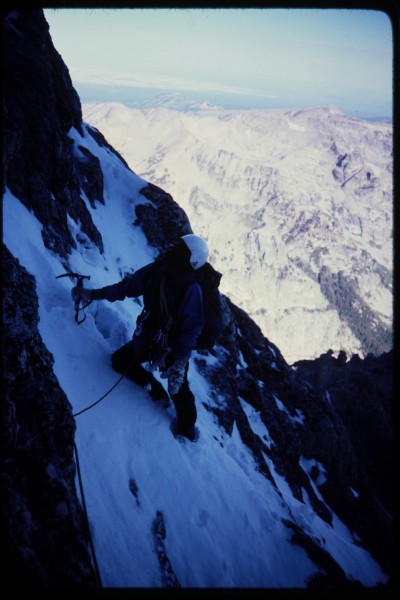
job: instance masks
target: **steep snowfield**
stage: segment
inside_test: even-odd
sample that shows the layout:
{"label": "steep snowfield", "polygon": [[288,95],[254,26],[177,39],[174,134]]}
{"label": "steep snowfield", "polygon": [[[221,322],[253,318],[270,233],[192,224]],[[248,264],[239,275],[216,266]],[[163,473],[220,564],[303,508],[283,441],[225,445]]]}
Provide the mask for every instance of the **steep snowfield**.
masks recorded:
{"label": "steep snowfield", "polygon": [[[7,190],[3,199],[3,224],[5,244],[25,268],[35,277],[39,304],[39,330],[45,344],[55,358],[54,371],[72,406],[77,423],[76,437],[87,509],[103,586],[107,588],[180,586],[189,587],[228,587],[305,588],[307,577],[319,571],[301,548],[290,543],[290,533],[281,519],[293,520],[331,554],[349,577],[368,587],[387,580],[376,563],[358,544],[352,533],[334,516],[332,528],[313,511],[306,494],[304,503],[296,500],[286,482],[269,463],[277,489],[256,468],[254,461],[235,428],[230,438],[216,423],[212,414],[203,406],[214,402],[208,384],[191,361],[190,370],[191,384],[196,395],[201,436],[196,444],[180,443],[172,437],[169,427],[174,414],[173,407],[165,410],[154,405],[145,391],[124,378],[101,403],[85,411],[116,384],[118,377],[110,365],[110,354],[130,338],[140,306],[133,300],[113,303],[97,302],[87,307],[87,319],[79,327],[75,322],[68,278],[56,279],[64,270],[61,259],[43,246],[40,222]],[[71,129],[70,136],[79,155],[79,145],[89,149],[101,162],[105,185],[105,205],[97,203],[95,208],[86,200],[87,207],[104,240],[104,255],[87,239],[76,222],[70,219],[70,229],[78,245],[70,257],[69,268],[91,277],[88,287],[99,287],[119,280],[125,274],[154,259],[154,249],[149,247],[141,230],[131,226],[135,205],[146,200],[137,193],[145,182],[124,168],[121,162],[106,148],[99,148],[87,132],[83,137]],[[246,410],[256,434],[274,440],[248,404]],[[307,474],[315,461],[310,460],[301,465]]]}
{"label": "steep snowfield", "polygon": [[181,112],[164,108],[130,108],[118,103],[83,105],[84,118],[103,133],[138,175],[168,191],[188,214],[194,231],[208,239],[213,265],[224,274],[220,288],[259,324],[265,335],[280,347],[287,361],[316,357],[330,349],[365,355],[359,334],[322,292],[319,277],[322,267],[328,267],[332,274],[342,272],[348,280],[348,293],[362,299],[387,331],[391,329],[393,296],[391,287],[392,259],[392,131],[391,125],[371,123],[353,118],[333,108],[314,108],[307,110],[228,111],[215,109]]}

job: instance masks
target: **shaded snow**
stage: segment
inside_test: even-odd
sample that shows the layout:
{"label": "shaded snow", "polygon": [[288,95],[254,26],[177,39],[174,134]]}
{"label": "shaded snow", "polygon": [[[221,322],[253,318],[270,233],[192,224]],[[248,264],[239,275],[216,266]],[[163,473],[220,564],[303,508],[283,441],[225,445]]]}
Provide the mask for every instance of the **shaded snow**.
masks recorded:
{"label": "shaded snow", "polygon": [[[230,437],[219,427],[205,406],[215,400],[208,384],[191,360],[189,377],[197,402],[200,437],[198,443],[179,442],[171,434],[170,425],[174,415],[174,408],[163,409],[155,405],[145,391],[126,379],[122,379],[104,400],[85,411],[115,385],[120,377],[111,368],[110,355],[132,335],[140,304],[131,299],[115,303],[97,302],[87,307],[87,319],[79,327],[74,320],[74,310],[70,295],[72,284],[68,278],[55,279],[64,272],[61,259],[43,246],[40,222],[7,190],[3,199],[3,221],[4,241],[11,252],[35,278],[39,304],[39,330],[45,344],[54,357],[54,371],[71,404],[77,423],[76,439],[86,502],[96,555],[104,587],[159,587],[178,584],[183,587],[304,588],[308,577],[319,571],[302,549],[290,543],[290,532],[281,519],[293,519],[331,553],[349,577],[371,587],[386,579],[376,562],[353,540],[351,532],[335,517],[332,529],[316,515],[306,497],[303,504],[294,498],[285,480],[277,474],[270,459],[265,457],[277,484],[277,489],[256,468],[253,458],[235,427]],[[75,144],[82,144],[100,159],[105,179],[105,205],[85,203],[104,241],[104,255],[81,233],[79,224],[70,219],[69,226],[77,242],[77,250],[71,251],[69,269],[91,276],[88,287],[100,287],[111,283],[154,259],[156,251],[148,245],[140,228],[133,226],[135,204],[146,201],[137,194],[145,182],[131,172],[107,149],[98,147],[89,135],[82,137],[74,130],[69,133]],[[254,411],[241,400],[255,434],[274,442]],[[162,539],[172,573],[162,572],[158,558]],[[154,534],[165,526],[165,539]],[[297,426],[302,426],[299,414]]]}

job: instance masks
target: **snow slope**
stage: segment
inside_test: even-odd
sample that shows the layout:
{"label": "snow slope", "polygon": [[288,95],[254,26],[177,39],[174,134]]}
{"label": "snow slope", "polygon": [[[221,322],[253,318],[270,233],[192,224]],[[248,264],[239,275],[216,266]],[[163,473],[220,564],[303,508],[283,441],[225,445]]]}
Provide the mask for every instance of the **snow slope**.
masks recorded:
{"label": "snow slope", "polygon": [[[110,365],[110,354],[130,338],[141,305],[133,300],[115,303],[98,302],[88,306],[86,320],[79,326],[75,323],[70,291],[72,284],[68,278],[55,279],[65,271],[60,258],[43,246],[40,222],[7,189],[3,199],[3,222],[4,242],[12,253],[35,278],[39,304],[39,330],[45,344],[55,358],[54,371],[73,408],[77,423],[76,440],[86,502],[95,550],[103,586],[109,588],[193,587],[206,588],[304,588],[308,578],[318,570],[301,548],[290,543],[290,533],[281,519],[293,520],[331,554],[349,577],[368,587],[387,580],[377,564],[358,544],[352,533],[335,516],[332,528],[319,518],[307,501],[301,503],[294,498],[285,480],[270,465],[277,489],[257,470],[252,457],[235,429],[231,438],[219,427],[205,405],[214,402],[208,383],[199,373],[194,362],[190,363],[190,382],[197,399],[200,440],[195,444],[177,442],[169,430],[174,408],[162,409],[155,405],[145,391],[124,378],[99,404],[91,406],[120,380]],[[73,128],[69,135],[78,154],[80,144],[99,158],[104,176],[104,205],[98,202],[94,209],[86,199],[87,208],[103,238],[104,254],[83,234],[78,223],[70,219],[70,230],[78,246],[68,258],[71,270],[90,276],[89,287],[98,287],[118,281],[124,275],[151,261],[155,251],[149,247],[141,230],[132,226],[135,204],[146,202],[138,192],[145,182],[127,169],[109,149],[99,147],[86,131],[82,138]],[[254,410],[248,404],[246,409],[255,433],[273,441]],[[308,472],[313,462],[304,461],[303,468]],[[160,569],[160,558],[164,553],[164,568]]]}

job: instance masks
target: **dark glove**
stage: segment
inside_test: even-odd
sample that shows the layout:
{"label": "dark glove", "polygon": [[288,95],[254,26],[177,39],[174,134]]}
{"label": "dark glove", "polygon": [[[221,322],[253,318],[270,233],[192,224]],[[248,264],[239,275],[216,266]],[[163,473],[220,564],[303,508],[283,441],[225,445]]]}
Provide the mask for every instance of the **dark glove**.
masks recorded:
{"label": "dark glove", "polygon": [[168,393],[172,396],[178,393],[183,383],[185,376],[185,372],[188,359],[183,357],[180,357],[167,369],[159,376],[164,379],[168,379]]}
{"label": "dark glove", "polygon": [[76,286],[72,288],[71,293],[72,300],[75,302],[79,300],[84,304],[89,303],[93,300],[93,291],[94,290]]}

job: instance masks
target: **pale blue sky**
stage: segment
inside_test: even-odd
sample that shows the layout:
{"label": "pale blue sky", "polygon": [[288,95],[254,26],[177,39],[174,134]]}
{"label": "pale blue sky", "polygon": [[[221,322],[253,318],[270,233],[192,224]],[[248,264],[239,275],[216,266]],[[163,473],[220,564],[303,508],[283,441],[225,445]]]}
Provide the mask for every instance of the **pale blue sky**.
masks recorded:
{"label": "pale blue sky", "polygon": [[160,92],[177,92],[218,103],[224,98],[237,104],[270,108],[334,105],[357,116],[390,117],[392,110],[392,70],[393,66],[392,29],[390,19],[385,13],[376,10],[332,9],[160,9],[44,9],[55,46],[68,66],[73,82],[83,102],[91,100],[95,89],[99,101],[112,87],[114,98],[123,101],[128,97],[131,101]]}

